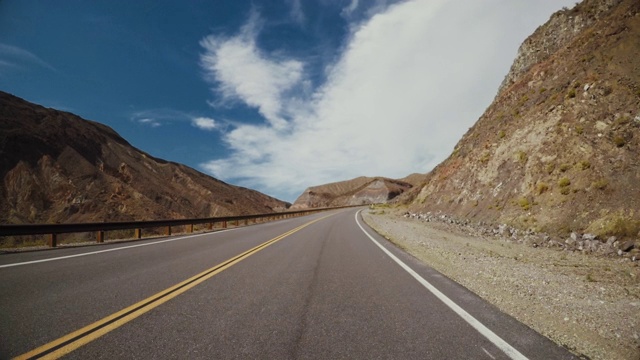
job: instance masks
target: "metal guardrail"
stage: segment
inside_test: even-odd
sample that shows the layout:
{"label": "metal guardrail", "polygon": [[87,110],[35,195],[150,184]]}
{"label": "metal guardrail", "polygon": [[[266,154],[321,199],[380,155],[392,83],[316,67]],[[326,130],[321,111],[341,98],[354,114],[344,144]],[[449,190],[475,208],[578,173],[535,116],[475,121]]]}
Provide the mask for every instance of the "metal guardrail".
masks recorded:
{"label": "metal guardrail", "polygon": [[105,240],[104,232],[116,230],[135,230],[134,238],[142,239],[142,229],[151,228],[165,228],[165,235],[171,235],[172,226],[188,226],[187,232],[192,234],[194,225],[207,224],[207,229],[212,230],[216,224],[221,224],[222,228],[227,228],[228,224],[233,223],[238,227],[243,220],[246,226],[252,219],[255,224],[258,220],[264,220],[263,222],[278,220],[292,217],[308,215],[312,213],[350,207],[322,208],[276,213],[220,217],[187,219],[140,221],[114,222],[90,223],[60,224],[31,224],[9,225],[0,225],[0,237],[7,236],[48,235],[47,243],[48,247],[57,247],[57,234],[96,232],[96,242],[101,243]]}

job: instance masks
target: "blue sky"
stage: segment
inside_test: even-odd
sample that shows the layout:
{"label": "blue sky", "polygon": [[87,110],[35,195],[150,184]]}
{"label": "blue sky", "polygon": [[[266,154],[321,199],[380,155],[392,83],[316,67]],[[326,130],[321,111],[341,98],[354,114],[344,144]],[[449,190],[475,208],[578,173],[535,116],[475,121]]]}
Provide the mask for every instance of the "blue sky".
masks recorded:
{"label": "blue sky", "polygon": [[484,0],[480,1],[444,0],[388,1],[378,0],[185,1],[103,0],[92,1],[0,0],[0,89],[39,104],[71,112],[112,127],[133,145],[157,157],[182,163],[228,182],[252,188],[291,202],[307,187],[362,176],[403,177],[415,172],[426,173],[451,153],[455,144],[492,101],[523,40],[560,8],[573,6],[576,0]]}

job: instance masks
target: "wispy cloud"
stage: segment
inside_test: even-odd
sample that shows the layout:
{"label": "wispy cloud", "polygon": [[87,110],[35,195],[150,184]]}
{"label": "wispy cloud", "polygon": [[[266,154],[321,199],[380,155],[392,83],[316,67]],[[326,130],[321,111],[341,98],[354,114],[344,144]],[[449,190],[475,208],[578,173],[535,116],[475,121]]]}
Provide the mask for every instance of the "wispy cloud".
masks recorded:
{"label": "wispy cloud", "polygon": [[33,65],[48,69],[52,71],[57,71],[54,67],[49,64],[31,52],[16,46],[0,43],[0,68],[24,68]]}
{"label": "wispy cloud", "polygon": [[142,119],[138,119],[138,122],[142,124],[148,125],[152,127],[157,127],[161,126],[161,123],[153,119],[149,118],[140,118]]}
{"label": "wispy cloud", "polygon": [[171,109],[162,108],[158,109],[149,109],[135,112],[129,115],[131,120],[140,124],[155,128],[172,123],[179,122],[190,122],[195,127],[200,129],[209,131],[218,128],[218,124],[213,119],[200,116],[195,116],[187,112]]}
{"label": "wispy cloud", "polygon": [[283,102],[285,96],[299,84],[303,74],[303,65],[300,61],[288,59],[280,59],[263,52],[256,46],[255,37],[260,25],[260,18],[254,11],[250,19],[238,35],[230,38],[212,35],[205,38],[199,43],[206,50],[201,56],[201,65],[205,71],[209,81],[216,86],[215,91],[227,100],[240,100],[253,107],[257,108],[262,116],[268,120],[271,126],[280,128],[286,125]]}
{"label": "wispy cloud", "polygon": [[[308,186],[366,175],[402,177],[414,172],[427,172],[445,158],[462,135],[477,119],[492,100],[522,40],[549,16],[554,9],[563,6],[554,0],[543,0],[534,3],[519,1],[519,7],[509,6],[511,0],[490,0],[480,3],[433,1],[409,1],[387,6],[381,0],[382,11],[361,24],[354,26],[349,40],[337,62],[331,65],[325,82],[308,96],[292,94],[291,89],[301,89],[305,79],[304,63],[266,53],[257,48],[255,40],[255,17],[234,37],[208,36],[201,43],[205,51],[201,58],[201,65],[217,91],[229,100],[239,100],[258,110],[267,121],[260,125],[240,124],[223,136],[231,152],[230,156],[202,164],[202,168],[219,178],[232,180],[291,201]],[[352,1],[350,7],[356,8],[358,2]]]}
{"label": "wispy cloud", "polygon": [[214,119],[203,117],[199,117],[192,119],[192,125],[198,128],[209,131],[213,130],[217,128],[217,125]]}
{"label": "wispy cloud", "polygon": [[290,15],[291,19],[297,23],[297,24],[302,25],[306,22],[306,17],[303,10],[301,0],[287,0],[290,5]]}
{"label": "wispy cloud", "polygon": [[348,17],[357,9],[359,2],[358,0],[351,0],[350,4],[348,6],[344,7],[341,14],[342,16],[346,16]]}

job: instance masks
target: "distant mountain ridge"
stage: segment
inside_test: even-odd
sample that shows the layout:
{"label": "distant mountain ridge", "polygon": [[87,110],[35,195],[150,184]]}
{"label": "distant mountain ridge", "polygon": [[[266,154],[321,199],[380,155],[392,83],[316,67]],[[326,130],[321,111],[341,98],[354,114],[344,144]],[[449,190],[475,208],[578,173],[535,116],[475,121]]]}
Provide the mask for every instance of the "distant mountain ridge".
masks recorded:
{"label": "distant mountain ridge", "polygon": [[584,0],[573,8],[559,11],[524,42],[494,101],[476,123],[461,139],[450,156],[427,175],[423,186],[418,186],[397,198],[415,212],[438,211],[466,219],[509,224],[518,228],[564,235],[572,231],[594,233],[603,240],[608,236],[638,238],[640,229],[640,0]]}
{"label": "distant mountain ridge", "polygon": [[412,184],[408,182],[380,177],[359,177],[354,179],[316,186],[307,188],[296,200],[292,206],[293,209],[318,208],[325,207],[376,204],[377,203],[385,203],[411,188]]}
{"label": "distant mountain ridge", "polygon": [[0,223],[6,224],[144,220],[206,217],[275,212],[287,209],[289,204],[253,190],[227,184],[183,165],[155,158],[133,147],[109,127],[96,122],[85,120],[73,114],[42,107],[0,91]]}

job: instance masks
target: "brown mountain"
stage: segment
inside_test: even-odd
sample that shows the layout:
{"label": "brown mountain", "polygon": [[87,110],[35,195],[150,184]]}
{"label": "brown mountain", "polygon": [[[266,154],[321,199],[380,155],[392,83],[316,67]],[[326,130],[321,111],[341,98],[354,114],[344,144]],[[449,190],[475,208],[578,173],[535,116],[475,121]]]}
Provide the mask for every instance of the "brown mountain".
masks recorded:
{"label": "brown mountain", "polygon": [[601,236],[636,237],[640,228],[640,2],[636,0],[585,0],[572,9],[564,9],[555,14],[522,44],[517,57],[493,102],[477,122],[460,140],[450,157],[428,174],[425,185],[402,197],[416,211],[441,211],[463,218],[510,224],[516,227],[563,235],[570,231],[589,232]]}
{"label": "brown mountain", "polygon": [[292,206],[295,209],[314,208],[338,206],[361,205],[379,203],[385,203],[411,188],[413,185],[408,182],[380,177],[359,177],[354,179],[307,188],[296,200]]}
{"label": "brown mountain", "polygon": [[189,167],[155,158],[133,147],[108,126],[85,120],[73,114],[39,106],[0,91],[0,223],[4,224],[142,220],[203,217],[272,212],[286,209],[288,204],[255,191],[230,185],[203,174]]}

